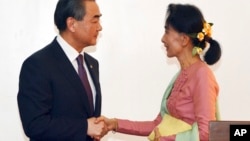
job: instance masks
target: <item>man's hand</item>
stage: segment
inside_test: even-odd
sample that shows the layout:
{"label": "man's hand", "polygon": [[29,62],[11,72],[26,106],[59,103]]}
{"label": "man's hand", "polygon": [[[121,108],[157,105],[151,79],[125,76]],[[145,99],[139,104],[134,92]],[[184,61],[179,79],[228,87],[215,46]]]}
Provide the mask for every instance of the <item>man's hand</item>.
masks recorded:
{"label": "man's hand", "polygon": [[97,119],[98,118],[92,117],[94,118],[90,118],[86,121],[88,122],[88,127],[87,134],[96,140],[100,140],[103,136],[107,134],[108,130],[106,125],[103,120],[102,122],[101,120],[97,122],[96,123]]}

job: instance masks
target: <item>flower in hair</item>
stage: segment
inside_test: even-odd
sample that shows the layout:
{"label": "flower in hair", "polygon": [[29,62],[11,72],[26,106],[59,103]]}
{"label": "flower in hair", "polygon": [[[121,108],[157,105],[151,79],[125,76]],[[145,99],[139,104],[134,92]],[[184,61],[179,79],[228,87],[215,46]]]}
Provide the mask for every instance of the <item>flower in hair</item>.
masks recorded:
{"label": "flower in hair", "polygon": [[[209,23],[205,22],[203,23],[203,27],[202,31],[201,31],[197,33],[195,33],[189,34],[190,37],[195,38],[197,38],[201,43],[205,38],[209,37],[210,39],[212,34],[212,30],[211,25],[212,27],[213,23]],[[192,51],[192,55],[195,56],[197,54],[201,55],[199,54],[201,54],[203,50],[200,46],[200,42],[199,44],[193,47]]]}
{"label": "flower in hair", "polygon": [[203,40],[205,36],[211,37],[212,33],[212,28],[210,27],[214,24],[210,23],[207,23],[205,22],[203,23],[203,27],[202,31],[197,34],[197,36],[196,36],[199,41],[202,41]]}
{"label": "flower in hair", "polygon": [[200,41],[202,41],[203,40],[205,36],[203,32],[199,32],[197,35],[197,39]]}
{"label": "flower in hair", "polygon": [[213,24],[214,23],[209,23],[205,22],[203,23],[203,27],[202,31],[201,31],[197,33],[193,33],[188,35],[191,36],[193,38],[197,38],[200,42],[204,40],[205,38],[205,36],[211,37],[212,33],[212,28],[211,28]]}
{"label": "flower in hair", "polygon": [[203,49],[199,47],[195,46],[196,47],[193,47],[192,51],[192,55],[195,56],[197,54],[201,55],[200,54],[202,53]]}
{"label": "flower in hair", "polygon": [[203,27],[202,32],[209,37],[211,37],[212,33],[212,28],[210,27],[214,24],[212,23],[206,23],[206,21],[203,25]]}

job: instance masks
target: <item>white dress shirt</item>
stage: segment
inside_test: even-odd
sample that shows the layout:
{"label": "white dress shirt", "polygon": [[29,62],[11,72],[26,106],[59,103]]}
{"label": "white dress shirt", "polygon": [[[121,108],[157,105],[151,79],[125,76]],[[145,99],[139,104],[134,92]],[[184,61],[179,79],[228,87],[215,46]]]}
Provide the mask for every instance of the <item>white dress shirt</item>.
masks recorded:
{"label": "white dress shirt", "polygon": [[[84,58],[84,48],[83,51],[80,53],[79,53],[70,45],[59,35],[58,35],[56,39],[68,58],[72,64],[77,73],[78,73],[78,66],[76,58],[80,55],[78,54],[82,54]],[[88,81],[89,79],[89,84],[90,84],[93,96],[93,101],[94,107],[95,109],[95,100],[96,92],[94,84],[89,72],[88,67],[87,68],[86,63],[84,63],[84,66],[87,73]],[[84,62],[86,61],[84,60],[83,60]]]}

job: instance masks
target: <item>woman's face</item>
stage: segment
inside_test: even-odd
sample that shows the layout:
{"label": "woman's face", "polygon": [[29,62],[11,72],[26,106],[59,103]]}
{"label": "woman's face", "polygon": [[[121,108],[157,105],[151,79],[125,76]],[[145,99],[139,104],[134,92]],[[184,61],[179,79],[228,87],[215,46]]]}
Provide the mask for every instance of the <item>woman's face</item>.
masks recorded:
{"label": "woman's face", "polygon": [[168,26],[165,27],[165,32],[163,36],[161,41],[163,42],[166,49],[167,55],[169,57],[177,57],[182,51],[183,50],[182,45],[182,40],[183,34],[176,31],[175,29],[168,25]]}

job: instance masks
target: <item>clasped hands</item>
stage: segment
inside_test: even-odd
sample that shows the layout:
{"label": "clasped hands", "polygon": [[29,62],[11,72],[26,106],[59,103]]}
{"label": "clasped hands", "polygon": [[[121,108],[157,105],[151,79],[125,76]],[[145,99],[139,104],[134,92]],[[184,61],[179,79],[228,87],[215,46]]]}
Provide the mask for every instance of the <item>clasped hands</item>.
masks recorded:
{"label": "clasped hands", "polygon": [[[99,116],[101,117],[95,118],[96,117],[90,118],[88,120],[88,130],[87,134],[93,138],[94,138],[95,141],[100,141],[100,139],[104,136],[110,131],[116,131],[118,127],[118,123],[117,119],[114,118],[110,119],[104,116]],[[154,141],[160,141],[161,134],[160,133],[158,128],[156,128],[154,129],[155,135]]]}
{"label": "clasped hands", "polygon": [[110,131],[112,131],[116,130],[117,126],[117,120],[115,119],[110,119],[106,117],[102,116],[98,117],[94,117],[90,118],[87,120],[88,124],[88,128],[87,133],[90,137],[94,138],[95,141],[98,141]]}

